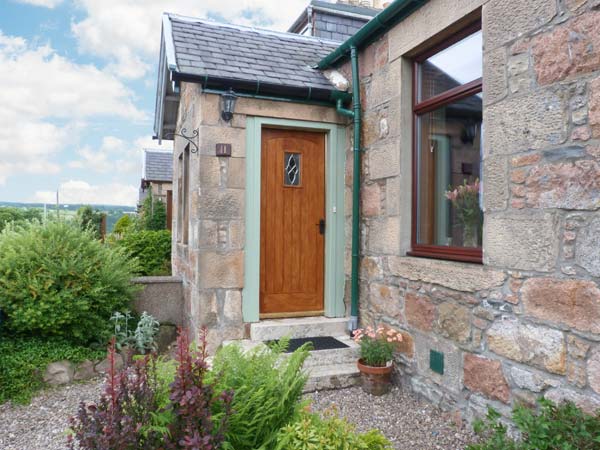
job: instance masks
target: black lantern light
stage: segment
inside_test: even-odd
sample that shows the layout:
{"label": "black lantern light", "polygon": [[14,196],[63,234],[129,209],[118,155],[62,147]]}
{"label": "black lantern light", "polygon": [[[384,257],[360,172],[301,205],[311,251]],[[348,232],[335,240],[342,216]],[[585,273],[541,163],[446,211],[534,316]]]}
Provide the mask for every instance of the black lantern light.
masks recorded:
{"label": "black lantern light", "polygon": [[233,118],[233,115],[237,98],[237,96],[231,87],[228,92],[221,94],[221,115],[222,119],[228,122]]}

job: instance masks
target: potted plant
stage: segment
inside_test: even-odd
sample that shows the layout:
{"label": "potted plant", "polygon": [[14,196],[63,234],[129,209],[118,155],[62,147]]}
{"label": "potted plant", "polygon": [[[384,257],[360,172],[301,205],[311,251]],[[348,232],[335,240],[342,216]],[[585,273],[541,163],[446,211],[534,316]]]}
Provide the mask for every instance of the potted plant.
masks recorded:
{"label": "potted plant", "polygon": [[360,345],[360,358],[357,363],[358,368],[361,374],[362,387],[365,392],[374,395],[383,395],[389,392],[391,385],[391,375],[393,368],[393,363],[392,358],[397,343],[402,341],[402,337],[401,333],[391,329],[387,329],[381,326],[374,329],[370,326],[365,329],[359,329],[355,330],[353,339]]}
{"label": "potted plant", "polygon": [[473,182],[468,184],[466,179],[463,184],[456,186],[453,190],[450,186],[449,190],[445,192],[445,197],[452,202],[459,227],[462,226],[463,242],[463,247],[477,247],[481,239],[482,212],[479,203],[479,199],[480,183],[478,178]]}

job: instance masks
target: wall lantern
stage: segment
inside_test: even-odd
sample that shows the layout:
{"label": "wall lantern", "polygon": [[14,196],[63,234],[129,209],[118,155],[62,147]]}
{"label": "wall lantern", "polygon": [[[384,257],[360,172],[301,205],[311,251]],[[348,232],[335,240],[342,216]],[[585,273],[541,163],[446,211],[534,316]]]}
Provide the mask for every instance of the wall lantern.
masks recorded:
{"label": "wall lantern", "polygon": [[221,94],[221,116],[223,120],[229,122],[233,117],[237,96],[231,87],[228,92]]}

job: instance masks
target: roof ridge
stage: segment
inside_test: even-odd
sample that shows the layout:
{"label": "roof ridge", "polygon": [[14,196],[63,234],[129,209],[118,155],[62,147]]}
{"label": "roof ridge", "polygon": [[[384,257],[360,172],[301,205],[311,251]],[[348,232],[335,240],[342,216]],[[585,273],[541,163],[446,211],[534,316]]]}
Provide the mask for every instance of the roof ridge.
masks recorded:
{"label": "roof ridge", "polygon": [[207,25],[211,25],[219,27],[224,27],[236,29],[242,31],[253,31],[265,35],[271,35],[316,43],[317,42],[339,46],[340,42],[332,40],[317,37],[300,35],[299,34],[280,31],[270,30],[269,29],[250,26],[239,25],[215,21],[213,20],[181,15],[174,13],[164,12],[170,19],[177,19],[185,22],[200,23]]}

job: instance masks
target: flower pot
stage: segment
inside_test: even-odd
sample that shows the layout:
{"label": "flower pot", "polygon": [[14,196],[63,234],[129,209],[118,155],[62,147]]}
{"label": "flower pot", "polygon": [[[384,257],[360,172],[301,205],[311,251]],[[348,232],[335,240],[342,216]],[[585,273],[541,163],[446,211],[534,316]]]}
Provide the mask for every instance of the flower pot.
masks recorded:
{"label": "flower pot", "polygon": [[361,375],[361,383],[363,391],[372,395],[380,396],[389,392],[391,388],[391,377],[393,366],[391,361],[384,367],[378,367],[365,365],[361,359],[358,359],[357,366]]}

